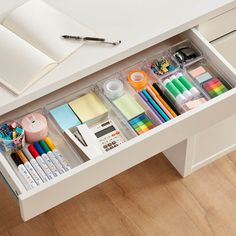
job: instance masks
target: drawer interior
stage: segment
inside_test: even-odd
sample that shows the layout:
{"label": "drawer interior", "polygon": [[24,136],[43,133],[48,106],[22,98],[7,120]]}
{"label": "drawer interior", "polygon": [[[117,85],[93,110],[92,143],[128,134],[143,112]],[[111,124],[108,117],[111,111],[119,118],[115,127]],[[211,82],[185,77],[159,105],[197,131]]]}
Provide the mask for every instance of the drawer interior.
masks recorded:
{"label": "drawer interior", "polygon": [[[58,184],[66,179],[70,179],[82,171],[89,168],[93,168],[100,162],[113,157],[117,159],[122,152],[126,149],[130,151],[133,146],[142,142],[144,147],[146,144],[145,139],[151,139],[152,136],[174,126],[177,123],[201,111],[202,106],[206,109],[214,103],[224,98],[228,92],[225,93],[212,99],[206,92],[200,84],[196,83],[195,78],[188,72],[197,69],[193,66],[208,68],[204,71],[210,73],[219,78],[228,90],[233,90],[236,85],[236,74],[223,58],[209,44],[197,31],[191,30],[162,44],[147,50],[144,54],[139,55],[139,60],[132,61],[132,58],[125,61],[124,66],[119,69],[116,73],[106,77],[103,73],[90,79],[85,79],[71,85],[71,86],[37,101],[32,106],[40,109],[33,109],[29,106],[19,109],[13,113],[5,115],[1,120],[15,120],[20,123],[23,117],[33,112],[37,112],[46,117],[48,124],[48,135],[53,141],[57,148],[70,164],[72,169],[62,174],[56,178],[32,189],[27,189],[19,177],[18,169],[7,153],[1,154],[0,165],[2,173],[13,190],[22,202],[21,209],[26,214],[25,218],[29,218],[29,215],[35,215],[50,207],[54,206],[56,203],[52,202],[38,210],[28,213],[29,205],[25,206],[23,203],[25,199],[33,198],[34,195],[38,197],[41,192],[46,194],[50,187],[54,190]],[[108,151],[102,149],[99,143],[101,149],[99,154],[95,155],[91,154],[75,136],[74,132],[80,130],[75,127],[62,128],[51,111],[63,105],[69,105],[73,112],[87,128],[95,134],[94,128],[97,132],[101,127],[94,127],[98,124],[105,123],[108,119],[112,120],[117,128],[124,138],[124,143],[113,149]],[[132,86],[128,79],[129,74],[135,70],[144,71],[148,77],[148,84],[156,83],[169,103],[169,106],[176,110],[176,116],[171,118],[167,121],[162,121],[148,103],[144,101],[140,95],[139,90]],[[204,98],[204,102],[193,105],[193,109],[183,105],[186,103],[177,103],[176,98],[165,85],[167,80],[178,73],[182,73],[199,92],[197,96],[189,100],[195,101]],[[98,120],[90,119],[91,122],[83,121],[79,114],[72,107],[72,102],[90,94],[95,94],[96,98],[105,106],[105,115],[100,115]],[[136,114],[129,118],[127,112],[123,110],[123,104],[116,102],[108,96],[104,90],[105,84],[111,81],[120,81],[123,85],[124,91],[121,96],[128,94],[134,100],[131,105],[135,106],[135,111],[131,111]],[[173,54],[182,44],[186,45],[191,44],[192,49],[197,51],[193,59],[183,64],[177,61]],[[151,66],[155,60],[170,57],[173,64],[174,68],[161,75],[154,73]],[[130,121],[141,114],[145,114],[151,122],[153,127],[142,134],[138,132]],[[86,189],[94,183],[100,182],[105,179],[94,174],[94,180],[83,179],[83,182],[88,182],[87,185],[81,182],[81,189]],[[75,195],[78,191],[72,190],[61,197],[57,197],[57,204]],[[110,176],[113,175],[111,170],[107,170]],[[124,100],[128,104],[131,100]]]}

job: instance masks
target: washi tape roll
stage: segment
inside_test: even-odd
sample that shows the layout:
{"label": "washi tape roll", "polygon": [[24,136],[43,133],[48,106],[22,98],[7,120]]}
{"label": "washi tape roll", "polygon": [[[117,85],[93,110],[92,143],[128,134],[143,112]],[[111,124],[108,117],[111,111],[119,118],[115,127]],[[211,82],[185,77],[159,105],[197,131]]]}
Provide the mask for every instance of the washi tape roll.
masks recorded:
{"label": "washi tape roll", "polygon": [[120,80],[116,79],[112,79],[114,80],[110,80],[106,82],[105,81],[104,88],[104,93],[109,99],[113,100],[117,98],[122,96],[124,93],[124,88],[123,84]]}
{"label": "washi tape roll", "polygon": [[147,74],[143,71],[139,70],[134,70],[128,74],[128,81],[132,86],[136,90],[140,90],[144,88],[146,87],[144,86],[146,86],[148,82],[147,78]]}
{"label": "washi tape roll", "polygon": [[29,114],[22,119],[21,124],[25,131],[26,141],[30,143],[32,143],[40,140],[45,138],[47,136],[48,130],[47,121],[45,117],[41,114],[36,112],[34,113]]}

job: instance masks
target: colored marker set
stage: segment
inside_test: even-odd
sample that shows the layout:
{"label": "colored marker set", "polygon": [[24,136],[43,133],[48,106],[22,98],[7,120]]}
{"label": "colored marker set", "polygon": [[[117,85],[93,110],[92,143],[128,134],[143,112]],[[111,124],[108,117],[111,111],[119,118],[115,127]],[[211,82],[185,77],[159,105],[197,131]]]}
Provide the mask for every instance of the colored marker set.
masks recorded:
{"label": "colored marker set", "polygon": [[48,136],[43,140],[38,141],[40,142],[35,142],[27,147],[26,146],[21,150],[16,151],[11,153],[10,156],[16,165],[19,172],[19,176],[27,190],[34,188],[62,174],[71,169],[70,165],[67,161],[56,148],[54,144],[50,138]]}
{"label": "colored marker set", "polygon": [[226,82],[222,82],[222,79],[219,79],[215,74],[209,67],[204,60],[203,60],[187,68],[187,70],[190,75],[196,83],[204,89],[204,90],[210,98],[213,98],[218,96],[228,91],[229,84],[226,88]]}
{"label": "colored marker set", "polygon": [[[4,122],[0,127],[1,138],[0,142],[1,150],[0,150],[26,189],[29,190],[50,180],[68,171],[72,168],[71,165],[65,157],[56,147],[52,140],[56,140],[56,143],[62,139],[58,132],[55,132],[55,127],[50,125],[50,123],[43,114],[42,109],[26,115],[24,117],[18,118],[14,121],[8,122]],[[63,144],[63,148],[66,148],[65,154],[69,154],[73,153],[68,151],[67,145]],[[52,138],[49,138],[49,127],[51,134]],[[6,141],[10,142],[10,144],[5,142]],[[63,149],[60,150],[64,153]]]}

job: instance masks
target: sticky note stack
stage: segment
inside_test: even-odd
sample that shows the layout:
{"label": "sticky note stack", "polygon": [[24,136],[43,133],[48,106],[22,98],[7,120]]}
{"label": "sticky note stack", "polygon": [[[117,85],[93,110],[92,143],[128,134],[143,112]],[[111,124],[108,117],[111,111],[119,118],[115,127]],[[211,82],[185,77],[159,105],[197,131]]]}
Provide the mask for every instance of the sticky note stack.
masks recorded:
{"label": "sticky note stack", "polygon": [[113,101],[114,104],[126,118],[127,120],[131,120],[132,118],[136,117],[141,114],[145,112],[143,108],[138,104],[134,97],[132,97],[129,93],[128,95],[127,93],[122,96],[118,98]]}
{"label": "sticky note stack", "polygon": [[69,105],[74,112],[79,118],[82,123],[92,123],[97,121],[101,119],[105,116],[107,115],[108,111],[104,104],[103,103],[94,92],[91,92],[76,99],[70,102]]}
{"label": "sticky note stack", "polygon": [[62,105],[50,110],[50,113],[53,117],[57,123],[61,128],[63,130],[68,129],[72,127],[77,126],[81,124],[80,120],[78,118],[69,106],[68,104],[63,104],[65,105]]}

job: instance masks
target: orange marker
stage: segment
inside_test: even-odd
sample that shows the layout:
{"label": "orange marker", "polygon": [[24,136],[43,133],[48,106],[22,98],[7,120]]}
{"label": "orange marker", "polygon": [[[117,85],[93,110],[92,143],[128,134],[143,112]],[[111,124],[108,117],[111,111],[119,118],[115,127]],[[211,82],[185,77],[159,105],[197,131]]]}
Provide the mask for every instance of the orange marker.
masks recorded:
{"label": "orange marker", "polygon": [[176,113],[171,109],[171,108],[160,95],[152,85],[150,85],[151,90],[152,90],[157,97],[162,103],[166,108],[172,115],[173,117],[177,117]]}
{"label": "orange marker", "polygon": [[29,173],[32,177],[36,184],[35,184],[36,186],[42,184],[43,182],[41,178],[40,178],[38,174],[34,169],[26,157],[24,153],[20,150],[18,151],[17,152],[17,153],[19,157],[23,163],[25,167]]}

